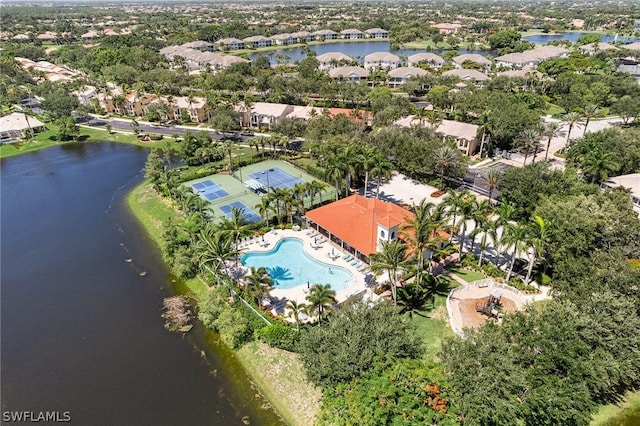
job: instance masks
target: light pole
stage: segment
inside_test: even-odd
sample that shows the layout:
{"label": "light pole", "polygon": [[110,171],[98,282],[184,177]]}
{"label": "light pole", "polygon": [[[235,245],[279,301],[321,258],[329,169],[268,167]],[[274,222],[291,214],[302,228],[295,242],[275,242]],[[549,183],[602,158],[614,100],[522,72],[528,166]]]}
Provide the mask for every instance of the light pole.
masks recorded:
{"label": "light pole", "polygon": [[269,181],[269,172],[271,172],[275,170],[273,169],[269,169],[267,170],[262,172],[262,174],[266,174],[267,187],[267,191],[268,193],[270,188]]}

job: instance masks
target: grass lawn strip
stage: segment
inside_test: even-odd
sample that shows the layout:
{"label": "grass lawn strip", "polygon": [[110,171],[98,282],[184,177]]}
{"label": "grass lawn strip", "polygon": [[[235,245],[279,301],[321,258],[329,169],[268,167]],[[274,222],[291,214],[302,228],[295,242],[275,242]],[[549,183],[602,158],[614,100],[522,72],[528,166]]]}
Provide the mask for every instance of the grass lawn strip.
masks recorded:
{"label": "grass lawn strip", "polygon": [[302,365],[297,354],[274,348],[260,342],[251,342],[238,350],[236,354],[242,365],[256,383],[262,393],[273,405],[275,409],[285,420],[288,424],[296,426],[304,426],[314,424],[314,419],[320,408],[320,402],[322,394],[320,388],[313,386],[307,379]]}
{"label": "grass lawn strip", "polygon": [[598,411],[592,416],[591,426],[623,426],[635,424],[631,418],[636,418],[640,417],[640,391],[633,392],[629,392],[625,395],[625,399],[620,404],[609,404],[599,407]]}

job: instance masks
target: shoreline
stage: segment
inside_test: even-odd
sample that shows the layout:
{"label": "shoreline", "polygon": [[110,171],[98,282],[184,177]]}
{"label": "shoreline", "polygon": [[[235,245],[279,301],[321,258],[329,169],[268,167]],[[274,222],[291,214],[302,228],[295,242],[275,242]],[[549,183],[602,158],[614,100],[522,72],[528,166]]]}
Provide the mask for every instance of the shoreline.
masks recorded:
{"label": "shoreline", "polygon": [[46,123],[47,130],[43,132],[36,134],[31,141],[22,141],[0,145],[0,159],[20,155],[70,143],[80,143],[107,142],[123,143],[137,146],[145,148],[150,148],[159,147],[167,141],[175,141],[169,136],[157,141],[141,142],[133,133],[118,131],[112,131],[111,134],[107,134],[105,129],[101,128],[86,127],[81,125],[79,127],[80,131],[77,140],[59,141],[49,139],[56,136],[58,127],[52,123]]}
{"label": "shoreline", "polygon": [[[235,350],[225,346],[225,350],[232,354],[261,396],[282,420],[284,424],[295,426],[305,426],[312,423],[320,406],[321,391],[307,382],[302,365],[298,358],[298,354],[271,347],[257,340],[250,342]],[[148,180],[144,180],[127,194],[126,201],[129,210],[158,249],[162,248],[162,222],[170,217],[179,216],[174,207],[154,191]],[[170,284],[172,289],[178,295],[194,293],[196,305],[208,294],[209,286],[197,276],[189,280],[176,280]],[[206,350],[215,351],[218,344],[225,345],[221,341],[215,345],[207,345]],[[205,328],[207,332],[217,335],[214,331]],[[293,398],[292,395],[300,395],[304,398]],[[286,375],[282,374],[286,370]]]}

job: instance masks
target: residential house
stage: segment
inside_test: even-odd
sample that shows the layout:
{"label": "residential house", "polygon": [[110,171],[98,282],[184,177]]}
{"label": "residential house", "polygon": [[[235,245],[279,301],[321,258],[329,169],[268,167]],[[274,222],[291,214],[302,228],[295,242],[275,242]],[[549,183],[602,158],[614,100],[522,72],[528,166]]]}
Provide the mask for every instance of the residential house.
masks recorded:
{"label": "residential house", "polygon": [[522,52],[512,53],[494,58],[496,65],[501,67],[516,68],[530,67],[533,68],[542,62],[552,59],[569,56],[570,50],[560,47],[548,45],[528,50]]}
{"label": "residential house", "polygon": [[272,125],[276,123],[289,114],[294,110],[294,105],[289,105],[276,103],[256,102],[251,107],[248,112],[244,105],[237,105],[236,110],[241,113],[241,123],[242,127],[250,127],[266,129],[270,129]]}
{"label": "residential house", "polygon": [[372,28],[364,31],[366,37],[375,39],[388,38],[390,33],[386,30],[379,28]]}
{"label": "residential house", "polygon": [[334,68],[329,70],[328,73],[331,78],[338,79],[343,79],[356,82],[359,82],[368,78],[369,74],[369,70],[358,66],[341,66],[343,67]]}
{"label": "residential house", "polygon": [[617,46],[604,42],[600,42],[596,43],[591,43],[583,45],[578,47],[579,50],[586,54],[593,55],[600,52],[610,50],[618,50]]}
{"label": "residential house", "polygon": [[308,226],[315,229],[344,250],[349,252],[357,258],[368,263],[371,255],[381,251],[384,243],[397,240],[402,238],[401,229],[416,217],[408,210],[393,203],[383,201],[377,198],[366,198],[360,195],[352,195],[347,197],[307,212],[305,216]]}
{"label": "residential house", "polygon": [[209,118],[209,108],[205,98],[195,97],[190,99],[190,98],[182,96],[173,97],[173,102],[167,105],[173,110],[174,119],[181,119],[185,115],[189,117],[191,122],[200,123],[206,122]]}
{"label": "residential house", "polygon": [[301,32],[297,32],[291,33],[291,36],[299,43],[306,43],[310,42],[315,41],[315,35],[307,31],[299,31]]}
{"label": "residential house", "polygon": [[396,88],[406,83],[409,79],[414,78],[420,76],[428,75],[429,73],[423,69],[415,67],[399,67],[389,71],[389,76],[388,85],[393,88]]}
{"label": "residential house", "polygon": [[435,54],[426,52],[412,55],[408,57],[408,66],[412,67],[416,67],[421,64],[425,63],[435,69],[438,69],[445,64],[446,61],[441,57]]}
{"label": "residential house", "polygon": [[199,40],[195,40],[197,41],[194,41],[182,44],[181,47],[188,49],[193,49],[202,52],[213,52],[214,50],[214,46],[213,44],[206,41]]}
{"label": "residential house", "polygon": [[440,34],[445,35],[449,35],[454,34],[461,30],[462,26],[460,23],[440,23],[436,24],[430,25],[433,29],[434,28],[438,29]]}
{"label": "residential house", "polygon": [[318,61],[320,70],[326,71],[332,68],[338,67],[338,66],[353,62],[353,58],[350,56],[340,52],[328,52],[323,54],[316,56],[316,60]]}
{"label": "residential house", "polygon": [[482,67],[486,67],[487,68],[491,66],[492,62],[485,57],[479,54],[464,54],[452,58],[453,63],[456,68],[463,68],[463,64],[468,61],[469,61]]}
{"label": "residential house", "polygon": [[93,86],[88,85],[71,93],[77,97],[79,103],[84,106],[90,106],[93,99],[96,99],[97,95],[97,89]]}
{"label": "residential house", "polygon": [[443,76],[454,76],[459,78],[464,81],[482,82],[487,80],[490,78],[486,74],[474,69],[452,69],[454,70],[449,70],[442,73]]}
{"label": "residential house", "polygon": [[12,40],[18,42],[23,42],[31,40],[28,34],[18,34],[14,36],[13,35]]}
{"label": "residential house", "polygon": [[324,29],[313,32],[314,37],[315,36],[316,40],[322,41],[327,40],[334,40],[338,38],[338,34],[332,30]]}
{"label": "residential house", "polygon": [[287,33],[282,33],[284,34],[277,34],[271,37],[272,43],[274,45],[288,45],[292,44],[297,43],[297,38],[295,37],[291,34]]}
{"label": "residential house", "polygon": [[243,39],[245,46],[252,48],[259,48],[268,47],[272,45],[272,39],[259,35],[255,36],[247,37]]}
{"label": "residential house", "polygon": [[56,33],[48,31],[46,32],[38,35],[36,38],[41,41],[46,42],[51,42],[56,41],[58,37]]}
{"label": "residential house", "polygon": [[241,40],[236,38],[225,38],[217,41],[215,44],[222,47],[222,50],[237,50],[244,49],[245,47],[244,41]]}
{"label": "residential house", "polygon": [[98,33],[95,31],[92,30],[85,33],[80,36],[82,40],[86,41],[95,39],[99,37]]}
{"label": "residential house", "polygon": [[28,133],[36,133],[45,129],[45,124],[41,122],[36,118],[21,112],[14,112],[0,118],[0,145],[6,143],[12,143],[17,141],[24,136],[29,136]]}
{"label": "residential house", "polygon": [[388,52],[374,52],[364,57],[364,68],[368,70],[373,69],[383,69],[387,70],[391,69],[396,68],[400,65],[400,59],[398,56]]}
{"label": "residential house", "polygon": [[340,32],[341,36],[342,39],[346,39],[350,40],[357,39],[363,39],[365,34],[361,31],[357,29],[345,29]]}
{"label": "residential house", "polygon": [[[443,120],[434,131],[439,136],[443,138],[443,141],[449,140],[455,142],[459,150],[467,156],[473,155],[478,149],[480,144],[478,137],[479,126],[473,124],[460,122],[451,120]],[[412,115],[396,121],[395,124],[401,127],[407,127],[420,126],[429,127],[429,122],[422,122]]]}

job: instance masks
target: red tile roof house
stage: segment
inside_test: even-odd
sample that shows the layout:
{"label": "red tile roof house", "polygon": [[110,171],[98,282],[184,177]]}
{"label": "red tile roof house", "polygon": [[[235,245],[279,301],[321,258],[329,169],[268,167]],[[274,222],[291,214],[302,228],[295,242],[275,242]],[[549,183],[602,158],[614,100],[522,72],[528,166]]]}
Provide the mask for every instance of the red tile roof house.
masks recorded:
{"label": "red tile roof house", "polygon": [[316,229],[333,242],[359,259],[369,262],[369,256],[381,250],[383,242],[397,240],[400,236],[401,228],[416,217],[413,213],[395,204],[374,198],[368,198],[358,195],[352,195],[324,206],[308,211],[305,216],[309,227]]}

